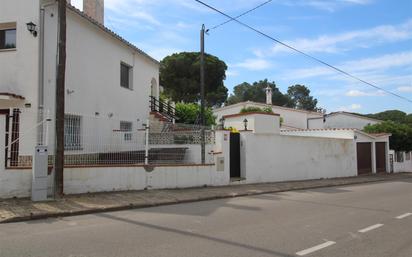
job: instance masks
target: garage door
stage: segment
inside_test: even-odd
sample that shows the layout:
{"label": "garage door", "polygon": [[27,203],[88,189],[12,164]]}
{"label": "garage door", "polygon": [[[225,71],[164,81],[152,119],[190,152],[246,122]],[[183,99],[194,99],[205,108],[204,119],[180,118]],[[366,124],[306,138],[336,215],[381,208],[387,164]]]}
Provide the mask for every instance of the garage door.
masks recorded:
{"label": "garage door", "polygon": [[386,172],[386,143],[384,142],[377,142],[376,145],[376,166],[377,172]]}
{"label": "garage door", "polygon": [[371,143],[357,143],[357,157],[358,175],[372,173],[372,158],[371,147]]}

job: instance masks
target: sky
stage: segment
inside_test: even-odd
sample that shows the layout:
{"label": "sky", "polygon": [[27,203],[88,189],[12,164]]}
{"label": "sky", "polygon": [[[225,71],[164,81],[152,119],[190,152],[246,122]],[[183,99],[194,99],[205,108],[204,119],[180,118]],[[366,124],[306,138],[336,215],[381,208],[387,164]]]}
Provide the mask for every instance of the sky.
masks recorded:
{"label": "sky", "polygon": [[[244,22],[279,40],[378,86],[412,100],[412,0],[274,0],[266,5],[240,18]],[[288,87],[295,84],[304,84],[311,90],[311,94],[318,99],[318,106],[330,111],[347,111],[363,113],[373,113],[387,110],[398,109],[412,114],[412,103],[395,97],[338,73],[282,46],[232,21],[225,25],[211,31],[206,37],[206,51],[218,57],[228,65],[225,84],[230,93],[235,86],[243,82],[252,83],[266,78],[275,82],[282,92],[286,92]],[[224,16],[210,10],[193,0],[105,0],[105,25],[158,60],[176,52],[187,51],[199,51],[199,33],[202,23],[209,29],[227,20]],[[203,0],[207,3],[235,17],[267,0]],[[81,9],[82,0],[72,0],[72,4]]]}

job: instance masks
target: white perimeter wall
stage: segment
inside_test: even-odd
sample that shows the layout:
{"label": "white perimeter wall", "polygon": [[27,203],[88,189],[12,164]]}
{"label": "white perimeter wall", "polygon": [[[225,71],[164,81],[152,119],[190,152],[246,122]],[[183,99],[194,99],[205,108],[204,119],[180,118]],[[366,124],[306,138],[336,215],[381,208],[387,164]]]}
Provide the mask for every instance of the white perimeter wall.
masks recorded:
{"label": "white perimeter wall", "polygon": [[[216,144],[213,150],[213,165],[192,165],[160,166],[154,167],[153,171],[147,172],[143,166],[121,167],[102,167],[66,168],[64,175],[64,188],[65,194],[75,194],[93,192],[100,192],[119,191],[151,189],[199,187],[204,185],[211,186],[215,186],[228,185],[230,181],[229,162],[229,132],[225,131],[216,131]],[[0,163],[0,194],[0,198],[25,197],[30,197],[31,193],[31,189],[32,173],[31,169],[19,170],[4,170],[3,163]],[[0,138],[0,143],[4,143],[4,139]],[[49,186],[53,177],[49,177]],[[209,145],[207,150],[212,150]],[[193,150],[201,151],[197,148]]]}
{"label": "white perimeter wall", "polygon": [[356,147],[353,140],[339,139],[317,138],[263,134],[241,133],[241,172],[247,183],[268,182],[295,180],[301,180],[340,177],[357,176],[356,157]]}

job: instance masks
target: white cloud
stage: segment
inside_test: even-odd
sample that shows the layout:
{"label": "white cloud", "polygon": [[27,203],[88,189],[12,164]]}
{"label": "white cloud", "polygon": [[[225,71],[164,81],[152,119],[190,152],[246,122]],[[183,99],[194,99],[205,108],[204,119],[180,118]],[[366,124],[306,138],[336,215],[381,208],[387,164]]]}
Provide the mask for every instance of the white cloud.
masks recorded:
{"label": "white cloud", "polygon": [[372,3],[372,1],[370,0],[280,0],[277,2],[290,6],[298,6],[303,7],[307,6],[326,11],[333,12],[342,7],[350,5],[364,5]]}
{"label": "white cloud", "polygon": [[[345,71],[352,73],[358,73],[367,72],[382,73],[383,71],[395,68],[405,68],[412,67],[412,51],[404,52],[384,55],[372,58],[368,58],[344,62],[335,66]],[[299,69],[292,71],[288,71],[288,73],[293,72],[293,76],[296,78],[304,78],[326,76],[334,75],[339,73],[329,68],[322,66],[319,66],[311,68]],[[409,79],[408,75],[405,79]]]}
{"label": "white cloud", "polygon": [[233,67],[238,67],[243,68],[249,70],[255,71],[268,69],[268,68],[272,67],[272,64],[268,61],[267,60],[258,58],[259,59],[247,59],[242,62],[233,65]]}
{"label": "white cloud", "polygon": [[[350,31],[333,35],[323,35],[316,38],[302,38],[293,40],[285,41],[285,43],[305,52],[310,53],[322,52],[323,53],[335,53],[345,51],[356,48],[366,48],[384,43],[397,42],[412,39],[412,19],[411,19],[399,25],[385,25],[363,30]],[[290,52],[291,50],[281,45],[277,44],[270,51],[271,54],[275,54],[283,52]]]}
{"label": "white cloud", "polygon": [[340,111],[353,111],[358,110],[362,108],[362,105],[358,104],[354,104],[356,103],[352,104],[348,106],[342,106],[337,109]]}
{"label": "white cloud", "polygon": [[412,86],[400,86],[402,87],[398,87],[397,90],[401,92],[409,92],[407,93],[412,92]]}
{"label": "white cloud", "polygon": [[383,96],[386,94],[381,90],[370,92],[363,91],[357,90],[349,90],[345,95],[350,97],[354,97],[371,96]]}

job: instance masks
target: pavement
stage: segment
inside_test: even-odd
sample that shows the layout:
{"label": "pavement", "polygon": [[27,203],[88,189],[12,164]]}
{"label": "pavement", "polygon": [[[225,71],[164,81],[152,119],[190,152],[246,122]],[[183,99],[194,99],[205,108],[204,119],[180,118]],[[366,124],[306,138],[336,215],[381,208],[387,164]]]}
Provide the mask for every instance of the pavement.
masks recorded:
{"label": "pavement", "polygon": [[400,173],[398,174],[380,174],[364,176],[343,178],[301,181],[254,184],[246,185],[234,185],[218,187],[211,187],[180,189],[116,192],[74,195],[69,195],[57,200],[42,202],[31,202],[30,199],[12,199],[0,200],[0,223],[14,222],[56,217],[60,217],[95,213],[149,207],[174,204],[217,199],[273,193],[286,191],[318,188],[345,185],[407,179],[412,178],[412,173]]}
{"label": "pavement", "polygon": [[[256,256],[261,257],[272,256],[289,257],[293,256],[340,257],[412,257],[412,176],[389,176],[378,182],[353,185],[337,186],[243,196],[239,197],[169,205],[121,211],[4,224],[0,224],[0,257],[15,257],[19,256],[42,257],[104,257],[108,256],[127,257],[131,256],[146,257],[245,257]],[[241,187],[231,187],[233,192],[241,193]],[[358,182],[367,178],[346,181]],[[274,184],[266,185],[268,191]],[[346,180],[333,180],[342,183]]]}

